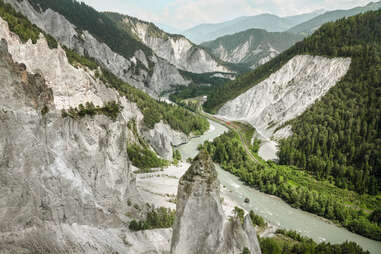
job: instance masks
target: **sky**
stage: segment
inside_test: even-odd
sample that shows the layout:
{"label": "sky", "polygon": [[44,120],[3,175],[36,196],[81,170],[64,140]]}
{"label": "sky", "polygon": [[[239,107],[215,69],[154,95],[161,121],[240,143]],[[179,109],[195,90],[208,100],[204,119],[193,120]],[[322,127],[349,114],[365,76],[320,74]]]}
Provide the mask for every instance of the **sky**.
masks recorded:
{"label": "sky", "polygon": [[269,13],[281,16],[288,16],[300,14],[322,9],[326,10],[343,9],[347,9],[368,4],[372,0],[80,0],[100,11],[114,11],[136,17],[140,19],[172,27],[180,30],[184,30],[203,23],[216,23],[230,20],[242,16],[250,16],[265,13]]}

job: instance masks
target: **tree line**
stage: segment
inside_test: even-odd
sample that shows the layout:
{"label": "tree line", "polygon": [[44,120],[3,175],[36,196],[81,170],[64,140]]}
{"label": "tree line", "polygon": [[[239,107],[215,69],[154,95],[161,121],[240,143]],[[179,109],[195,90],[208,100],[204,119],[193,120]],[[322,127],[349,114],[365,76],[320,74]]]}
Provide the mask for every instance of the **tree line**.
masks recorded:
{"label": "tree line", "polygon": [[294,56],[303,54],[333,57],[349,57],[353,60],[346,76],[319,101],[311,107],[302,115],[291,122],[293,135],[280,143],[280,163],[286,165],[294,165],[312,172],[319,179],[327,179],[339,187],[357,191],[359,193],[367,193],[375,195],[381,190],[381,106],[381,10],[377,10],[325,24],[311,36],[298,43],[266,64],[239,78],[216,88],[205,105],[205,110],[214,113],[225,103],[243,93],[266,78],[272,73],[278,70]]}
{"label": "tree line", "polygon": [[[211,156],[216,163],[220,164],[223,169],[237,176],[243,181],[249,185],[259,189],[260,191],[280,197],[292,206],[313,213],[331,220],[342,225],[351,231],[376,240],[381,240],[381,229],[380,225],[371,220],[371,216],[367,214],[362,210],[346,205],[342,200],[342,193],[336,194],[332,189],[326,190],[319,189],[319,183],[315,184],[313,177],[306,177],[304,172],[290,167],[280,166],[273,162],[256,163],[249,158],[242,144],[238,135],[234,132],[230,131],[217,138],[212,142],[206,141],[200,149],[205,149]],[[376,213],[375,218],[378,218]]]}

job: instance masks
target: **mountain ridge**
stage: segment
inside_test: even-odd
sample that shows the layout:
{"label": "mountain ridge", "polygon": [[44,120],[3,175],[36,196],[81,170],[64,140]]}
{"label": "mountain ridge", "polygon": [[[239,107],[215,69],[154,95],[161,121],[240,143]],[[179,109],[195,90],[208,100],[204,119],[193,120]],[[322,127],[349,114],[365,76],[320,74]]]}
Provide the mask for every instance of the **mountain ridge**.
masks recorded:
{"label": "mountain ridge", "polygon": [[[298,24],[308,20],[315,16],[319,15],[320,11],[310,13],[286,17],[280,17],[273,14],[261,14],[253,16],[241,17],[232,20],[214,24],[202,24],[182,32],[186,37],[197,44],[208,41],[214,40],[222,36],[232,34],[246,30],[254,28],[265,29],[270,32],[281,32],[286,30]],[[272,24],[272,27],[269,27],[269,24]]]}
{"label": "mountain ridge", "polygon": [[293,34],[284,32],[268,32],[262,29],[252,29],[244,31],[231,35],[227,35],[219,38],[213,41],[202,43],[200,46],[207,48],[210,52],[223,61],[228,62],[246,64],[252,69],[254,69],[270,60],[299,41],[303,39],[303,36]]}
{"label": "mountain ridge", "polygon": [[117,23],[121,28],[125,30],[154,51],[159,56],[165,59],[178,68],[183,70],[201,74],[201,73],[214,72],[229,73],[233,72],[221,62],[202,48],[189,41],[184,35],[170,34],[166,33],[151,22],[147,22],[130,16],[116,13],[106,12],[106,15]]}
{"label": "mountain ridge", "polygon": [[381,8],[381,1],[376,2],[371,2],[366,5],[362,7],[355,7],[350,9],[344,10],[338,10],[328,11],[318,16],[313,18],[310,20],[300,24],[288,30],[288,32],[294,33],[298,33],[304,35],[309,35],[318,28],[325,23],[335,21],[339,19],[347,17],[352,16],[369,11],[373,10],[377,10]]}

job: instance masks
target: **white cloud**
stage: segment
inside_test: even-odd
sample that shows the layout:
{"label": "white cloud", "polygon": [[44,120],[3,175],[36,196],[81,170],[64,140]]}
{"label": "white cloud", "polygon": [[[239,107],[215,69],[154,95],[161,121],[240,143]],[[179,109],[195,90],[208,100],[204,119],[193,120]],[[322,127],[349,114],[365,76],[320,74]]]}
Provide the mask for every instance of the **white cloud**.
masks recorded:
{"label": "white cloud", "polygon": [[161,14],[156,16],[154,21],[170,25],[175,27],[188,28],[203,23],[214,23],[226,21],[241,16],[249,16],[264,13],[269,13],[281,16],[288,16],[300,14],[320,9],[330,10],[335,9],[346,9],[354,7],[366,5],[371,0],[176,0],[167,6]]}
{"label": "white cloud", "polygon": [[160,23],[183,29],[191,27],[203,23],[214,23],[226,21],[241,16],[249,16],[264,13],[269,13],[281,16],[289,16],[313,11],[319,9],[324,9],[328,10],[337,9],[348,9],[353,7],[366,5],[372,0],[169,0],[159,8],[149,8],[151,1],[158,1],[156,0],[110,0],[106,1],[102,0],[82,0],[100,10],[110,10],[132,15],[144,20]]}

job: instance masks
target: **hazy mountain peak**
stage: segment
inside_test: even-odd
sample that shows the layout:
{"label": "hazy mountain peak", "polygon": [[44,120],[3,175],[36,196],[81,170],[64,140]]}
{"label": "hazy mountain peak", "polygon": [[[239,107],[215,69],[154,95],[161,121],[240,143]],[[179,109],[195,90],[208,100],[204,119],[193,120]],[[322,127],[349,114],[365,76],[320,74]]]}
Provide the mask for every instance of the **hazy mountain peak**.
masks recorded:
{"label": "hazy mountain peak", "polygon": [[265,13],[257,15],[251,16],[245,16],[236,18],[232,20],[219,23],[211,24],[201,24],[182,32],[182,34],[195,43],[201,43],[206,41],[210,41],[222,36],[226,35],[233,34],[243,31],[254,28],[264,29],[270,32],[281,32],[286,30],[296,25],[306,21],[320,14],[320,12],[314,11],[314,12],[298,15],[286,17],[280,17],[273,14]]}

